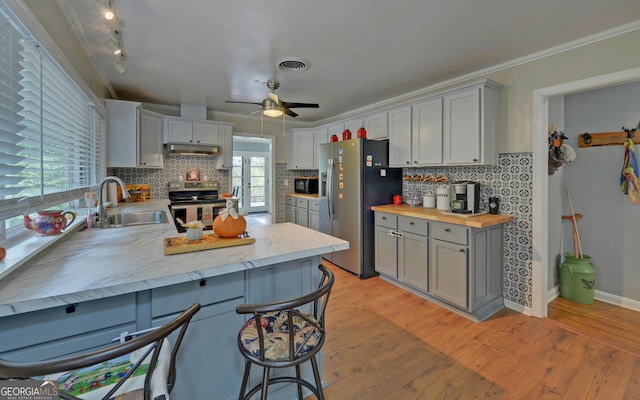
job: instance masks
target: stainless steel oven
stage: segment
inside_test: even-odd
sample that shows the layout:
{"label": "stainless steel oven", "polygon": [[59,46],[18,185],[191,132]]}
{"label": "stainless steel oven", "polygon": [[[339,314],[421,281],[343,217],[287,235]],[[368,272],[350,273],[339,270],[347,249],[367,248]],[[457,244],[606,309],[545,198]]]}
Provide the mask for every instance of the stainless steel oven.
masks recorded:
{"label": "stainless steel oven", "polygon": [[[218,181],[172,181],[168,183],[169,189],[169,198],[170,202],[169,209],[175,224],[178,232],[186,232],[186,228],[182,227],[178,219],[186,223],[196,220],[202,221],[205,225],[205,230],[211,230],[213,221],[222,209],[226,207],[226,199],[218,197]],[[233,199],[235,208],[237,209],[237,200]]]}

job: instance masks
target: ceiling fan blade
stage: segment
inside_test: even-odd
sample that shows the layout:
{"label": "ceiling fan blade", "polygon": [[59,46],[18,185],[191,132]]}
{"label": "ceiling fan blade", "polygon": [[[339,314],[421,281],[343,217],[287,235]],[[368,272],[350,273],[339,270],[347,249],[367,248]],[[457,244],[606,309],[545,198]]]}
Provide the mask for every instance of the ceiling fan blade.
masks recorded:
{"label": "ceiling fan blade", "polygon": [[253,102],[235,101],[226,101],[226,103],[246,104],[250,104],[262,106],[262,103]]}
{"label": "ceiling fan blade", "polygon": [[319,105],[314,103],[310,103],[284,102],[283,100],[282,105],[288,108],[319,108]]}
{"label": "ceiling fan blade", "polygon": [[268,93],[268,98],[272,101],[277,105],[279,105],[281,104],[279,98],[277,94],[273,92],[269,92],[271,93]]}
{"label": "ceiling fan blade", "polygon": [[249,112],[249,115],[253,115],[259,113],[263,111],[262,109],[258,109],[254,111],[253,110],[250,114]]}
{"label": "ceiling fan blade", "polygon": [[284,112],[288,115],[292,117],[297,117],[298,115],[298,114],[292,111],[285,107],[284,110]]}

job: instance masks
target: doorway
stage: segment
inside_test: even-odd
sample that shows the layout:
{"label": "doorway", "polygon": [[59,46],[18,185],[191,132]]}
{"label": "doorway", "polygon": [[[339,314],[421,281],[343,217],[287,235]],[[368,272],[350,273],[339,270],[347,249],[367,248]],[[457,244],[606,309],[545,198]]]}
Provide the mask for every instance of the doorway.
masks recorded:
{"label": "doorway", "polygon": [[534,161],[533,224],[532,239],[533,243],[532,274],[532,315],[539,317],[547,317],[549,268],[549,245],[547,241],[549,234],[548,220],[549,216],[549,185],[547,163],[548,139],[546,134],[549,121],[549,99],[555,96],[561,96],[582,91],[606,87],[640,80],[640,68],[632,69],[594,77],[540,89],[533,91],[533,157]]}
{"label": "doorway", "polygon": [[231,183],[234,196],[238,198],[238,206],[240,214],[259,213],[272,214],[272,199],[273,189],[272,184],[273,162],[271,138],[239,135],[234,135],[234,147],[231,174]]}

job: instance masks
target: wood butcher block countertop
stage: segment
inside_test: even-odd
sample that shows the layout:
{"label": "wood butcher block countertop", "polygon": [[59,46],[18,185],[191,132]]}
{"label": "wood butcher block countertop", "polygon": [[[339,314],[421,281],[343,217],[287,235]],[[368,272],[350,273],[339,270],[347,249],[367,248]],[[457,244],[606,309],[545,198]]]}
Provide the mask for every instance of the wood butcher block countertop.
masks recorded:
{"label": "wood butcher block countertop", "polygon": [[310,199],[318,199],[320,195],[316,194],[309,194],[301,193],[289,192],[285,194],[288,196],[289,196],[305,198]]}
{"label": "wood butcher block countertop", "polygon": [[461,216],[450,213],[443,212],[437,209],[431,209],[418,206],[410,206],[405,204],[399,205],[388,204],[390,205],[379,205],[370,207],[374,211],[385,212],[399,215],[424,219],[434,221],[450,223],[461,225],[473,228],[483,228],[495,225],[507,223],[514,220],[514,216],[497,214],[480,214],[472,216]]}

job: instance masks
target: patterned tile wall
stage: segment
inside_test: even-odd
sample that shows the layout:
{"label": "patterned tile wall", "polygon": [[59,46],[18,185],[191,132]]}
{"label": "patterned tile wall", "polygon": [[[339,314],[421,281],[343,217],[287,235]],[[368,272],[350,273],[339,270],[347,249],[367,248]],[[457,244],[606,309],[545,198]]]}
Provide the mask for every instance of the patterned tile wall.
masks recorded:
{"label": "patterned tile wall", "polygon": [[151,186],[151,198],[168,198],[168,190],[167,183],[172,180],[177,180],[182,176],[185,180],[187,171],[195,169],[199,170],[202,179],[218,180],[221,191],[225,191],[229,182],[229,170],[215,170],[215,156],[169,155],[164,159],[164,168],[160,169],[142,168],[109,168],[107,172],[110,175],[114,175],[120,178],[127,184],[132,184],[149,183]]}
{"label": "patterned tile wall", "polygon": [[[481,200],[484,209],[489,196],[497,196],[500,200],[500,213],[514,216],[514,220],[504,226],[504,299],[526,307],[532,307],[532,273],[531,269],[532,249],[533,153],[511,153],[509,154],[499,154],[498,166],[486,166],[472,167],[468,166],[423,168],[403,168],[403,174],[446,175],[449,181],[466,180],[479,181],[482,185]],[[296,175],[315,175],[318,171],[295,171],[286,169],[286,164],[277,164],[275,176],[277,223],[285,220],[285,193],[293,190],[293,179]],[[403,182],[403,196],[415,193],[421,195],[430,190],[435,192],[436,183],[411,182]],[[284,179],[288,179],[289,186],[284,187]]]}
{"label": "patterned tile wall", "polygon": [[[276,165],[274,190],[276,195],[276,204],[274,209],[276,210],[276,223],[285,222],[286,218],[285,205],[286,197],[286,193],[293,192],[294,190],[294,179],[299,176],[315,176],[318,174],[318,170],[289,170],[286,163],[277,163]],[[287,180],[287,185],[285,185],[285,180]]]}

